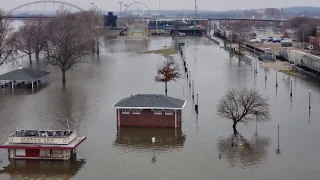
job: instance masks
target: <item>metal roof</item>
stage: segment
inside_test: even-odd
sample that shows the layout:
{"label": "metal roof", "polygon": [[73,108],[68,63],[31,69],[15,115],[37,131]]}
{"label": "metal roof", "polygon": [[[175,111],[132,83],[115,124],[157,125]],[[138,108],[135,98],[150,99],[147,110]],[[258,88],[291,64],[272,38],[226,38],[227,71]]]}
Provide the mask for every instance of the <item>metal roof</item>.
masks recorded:
{"label": "metal roof", "polygon": [[185,105],[186,101],[171,97],[159,94],[138,94],[133,96],[122,99],[112,106],[114,108],[132,108],[143,109],[147,108],[158,109],[183,109],[184,105]]}
{"label": "metal roof", "polygon": [[22,68],[0,75],[0,80],[30,80],[28,81],[36,80],[44,76],[49,74],[50,72],[43,71],[32,69],[26,68]]}

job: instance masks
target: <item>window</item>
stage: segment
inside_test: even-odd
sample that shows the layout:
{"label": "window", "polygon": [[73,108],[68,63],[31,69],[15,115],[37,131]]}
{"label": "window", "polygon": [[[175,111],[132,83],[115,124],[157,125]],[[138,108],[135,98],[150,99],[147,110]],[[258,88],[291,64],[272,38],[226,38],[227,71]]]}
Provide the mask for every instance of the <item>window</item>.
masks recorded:
{"label": "window", "polygon": [[173,110],[165,110],[165,115],[173,115]]}
{"label": "window", "polygon": [[25,149],[16,149],[15,152],[16,156],[26,156],[26,154]]}
{"label": "window", "polygon": [[63,150],[52,150],[52,154],[63,154]]}
{"label": "window", "polygon": [[40,149],[40,156],[42,157],[46,156],[50,157],[50,149]]}
{"label": "window", "polygon": [[162,110],[156,109],[154,111],[155,116],[156,115],[162,115]]}
{"label": "window", "polygon": [[140,114],[140,109],[133,109],[132,112],[132,114]]}
{"label": "window", "polygon": [[63,150],[52,150],[52,157],[63,157]]}
{"label": "window", "polygon": [[122,114],[130,114],[130,109],[122,109]]}

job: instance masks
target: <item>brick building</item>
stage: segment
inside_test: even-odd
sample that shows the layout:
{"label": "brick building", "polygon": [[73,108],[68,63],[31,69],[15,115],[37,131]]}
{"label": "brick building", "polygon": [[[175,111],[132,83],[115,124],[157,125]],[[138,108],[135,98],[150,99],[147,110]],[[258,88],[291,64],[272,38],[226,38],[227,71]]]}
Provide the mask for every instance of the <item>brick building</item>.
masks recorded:
{"label": "brick building", "polygon": [[112,106],[114,108],[117,110],[117,127],[124,126],[149,127],[181,127],[181,123],[182,111],[186,103],[186,101],[163,95],[157,94],[138,94],[133,96],[122,99]]}
{"label": "brick building", "polygon": [[317,32],[316,36],[310,36],[309,39],[309,44],[315,46],[316,47],[320,46],[320,26],[317,27]]}

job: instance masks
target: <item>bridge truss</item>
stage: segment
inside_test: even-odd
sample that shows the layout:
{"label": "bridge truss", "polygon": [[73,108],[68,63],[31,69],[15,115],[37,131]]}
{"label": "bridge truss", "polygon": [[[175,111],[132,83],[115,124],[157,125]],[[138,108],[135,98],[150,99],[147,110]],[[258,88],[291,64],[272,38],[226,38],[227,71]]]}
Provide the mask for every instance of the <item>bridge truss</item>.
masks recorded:
{"label": "bridge truss", "polygon": [[27,3],[21,5],[14,8],[9,11],[9,13],[12,13],[22,8],[27,8],[27,12],[29,10],[29,6],[31,5],[35,5],[36,7],[36,11],[38,11],[38,4],[44,4],[45,9],[46,11],[47,6],[45,5],[50,4],[54,5],[53,6],[53,8],[55,8],[55,4],[61,5],[59,6],[63,8],[66,6],[68,6],[76,9],[80,11],[84,11],[86,9],[84,9],[79,6],[66,2],[58,0],[37,0],[39,1],[34,1]]}

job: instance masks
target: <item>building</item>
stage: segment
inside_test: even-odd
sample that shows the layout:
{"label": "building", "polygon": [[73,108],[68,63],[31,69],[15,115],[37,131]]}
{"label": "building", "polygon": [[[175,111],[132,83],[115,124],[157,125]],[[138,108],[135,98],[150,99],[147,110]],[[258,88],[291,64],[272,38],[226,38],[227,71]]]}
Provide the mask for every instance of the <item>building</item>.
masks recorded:
{"label": "building", "polygon": [[265,8],[264,13],[265,18],[272,18],[279,19],[283,18],[284,14],[283,8],[280,9],[276,8]]}
{"label": "building", "polygon": [[76,152],[76,148],[87,138],[85,137],[77,137],[76,131],[72,131],[54,130],[21,130],[17,129],[15,133],[11,134],[8,139],[8,141],[0,145],[0,148],[8,149],[9,154],[9,158],[16,159],[36,159],[59,160],[67,160]]}
{"label": "building", "polygon": [[138,94],[133,96],[122,99],[113,105],[112,107],[116,109],[117,115],[117,127],[124,126],[149,127],[181,127],[182,110],[186,103],[186,101],[163,95],[157,94]]}
{"label": "building", "polygon": [[261,13],[256,10],[247,10],[246,12],[245,10],[243,14],[244,18],[249,18],[258,19],[263,18],[263,13]]}
{"label": "building", "polygon": [[134,24],[130,24],[128,27],[127,33],[127,37],[131,37],[138,38],[148,37],[148,25],[144,23],[132,23]]}
{"label": "building", "polygon": [[310,36],[309,39],[309,44],[313,46],[318,47],[320,46],[320,26],[318,26],[317,29],[316,36]]}
{"label": "building", "polygon": [[113,12],[108,12],[108,13],[107,17],[105,14],[104,17],[104,26],[107,27],[115,28],[117,23],[116,24],[117,20],[117,16],[114,15]]}

